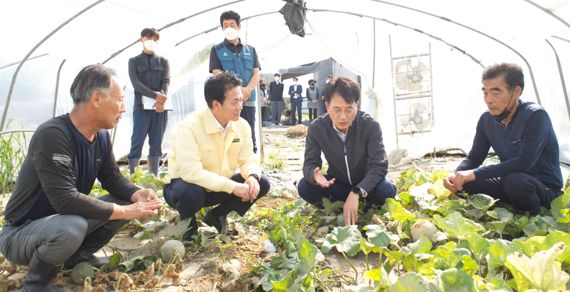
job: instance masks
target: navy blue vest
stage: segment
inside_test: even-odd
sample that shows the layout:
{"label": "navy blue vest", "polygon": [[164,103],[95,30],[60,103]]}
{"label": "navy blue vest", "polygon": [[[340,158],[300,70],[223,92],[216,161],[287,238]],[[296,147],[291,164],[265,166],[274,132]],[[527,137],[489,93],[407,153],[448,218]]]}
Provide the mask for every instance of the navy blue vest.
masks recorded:
{"label": "navy blue vest", "polygon": [[[253,74],[254,64],[254,52],[250,46],[243,44],[243,47],[240,53],[233,53],[223,42],[215,46],[216,54],[225,72],[234,72],[242,81],[242,87],[247,86]],[[247,102],[256,102],[256,90],[253,90]]]}

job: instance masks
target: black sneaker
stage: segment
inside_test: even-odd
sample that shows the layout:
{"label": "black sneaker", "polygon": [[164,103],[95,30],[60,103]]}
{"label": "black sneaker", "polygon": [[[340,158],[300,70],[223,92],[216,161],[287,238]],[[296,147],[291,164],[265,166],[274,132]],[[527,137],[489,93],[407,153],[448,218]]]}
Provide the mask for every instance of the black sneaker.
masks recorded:
{"label": "black sneaker", "polygon": [[213,215],[211,211],[209,211],[206,215],[203,222],[210,226],[215,227],[220,234],[233,235],[238,235],[237,231],[232,228],[230,228],[227,219],[226,215],[217,217]]}
{"label": "black sneaker", "polygon": [[193,216],[192,220],[191,220],[187,230],[184,234],[182,238],[183,241],[191,241],[195,240],[192,238],[195,237],[198,233],[198,227],[197,223],[196,218],[197,217]]}

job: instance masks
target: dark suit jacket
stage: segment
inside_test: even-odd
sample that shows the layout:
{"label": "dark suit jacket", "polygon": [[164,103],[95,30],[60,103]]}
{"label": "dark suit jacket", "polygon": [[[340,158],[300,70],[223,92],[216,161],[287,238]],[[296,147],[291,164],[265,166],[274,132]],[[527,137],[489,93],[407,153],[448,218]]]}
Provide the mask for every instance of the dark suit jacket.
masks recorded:
{"label": "dark suit jacket", "polygon": [[[298,84],[296,85],[291,85],[289,88],[289,96],[291,97],[291,101],[295,101],[300,102],[302,101],[302,86]],[[296,97],[294,97],[295,92],[296,93],[299,95]]]}

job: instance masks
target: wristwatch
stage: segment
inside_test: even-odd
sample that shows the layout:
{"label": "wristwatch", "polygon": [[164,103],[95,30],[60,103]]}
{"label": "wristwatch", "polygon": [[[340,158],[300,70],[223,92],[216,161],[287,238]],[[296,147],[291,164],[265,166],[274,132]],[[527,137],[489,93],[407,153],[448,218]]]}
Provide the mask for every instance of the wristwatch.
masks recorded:
{"label": "wristwatch", "polygon": [[360,197],[362,198],[366,198],[367,196],[368,195],[366,191],[359,187],[353,187],[351,191],[356,194]]}
{"label": "wristwatch", "polygon": [[259,182],[260,182],[260,178],[259,175],[258,175],[254,173],[253,173],[248,176],[253,177],[258,181]]}

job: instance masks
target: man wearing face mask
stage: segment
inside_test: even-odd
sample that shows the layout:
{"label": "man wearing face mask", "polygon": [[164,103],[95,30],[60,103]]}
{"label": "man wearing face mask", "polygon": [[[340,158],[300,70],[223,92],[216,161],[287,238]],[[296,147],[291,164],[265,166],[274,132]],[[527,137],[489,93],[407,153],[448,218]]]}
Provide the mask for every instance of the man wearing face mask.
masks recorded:
{"label": "man wearing face mask", "polygon": [[242,81],[242,92],[244,101],[243,108],[240,115],[247,121],[251,128],[253,144],[253,151],[257,153],[257,148],[255,136],[255,126],[256,104],[257,100],[256,95],[256,88],[260,79],[260,66],[257,54],[255,48],[250,45],[242,43],[239,37],[240,23],[240,15],[233,11],[226,11],[221,14],[220,19],[220,24],[223,30],[225,37],[224,41],[214,46],[211,51],[209,70],[213,75],[217,75],[225,71],[230,71],[237,75]]}
{"label": "man wearing face mask", "polygon": [[[149,170],[157,177],[160,160],[162,155],[162,142],[166,128],[168,119],[168,115],[164,107],[168,98],[167,96],[170,79],[170,68],[168,60],[161,56],[155,55],[155,49],[160,36],[159,32],[153,28],[146,28],[141,31],[141,36],[140,41],[143,46],[143,52],[129,60],[129,76],[134,89],[135,97],[133,111],[133,131],[131,139],[131,149],[128,155],[129,169],[132,175],[141,158],[143,145],[148,134],[150,148],[148,158],[148,162]],[[153,98],[156,101],[153,106],[145,106],[144,100],[148,100],[152,101]]]}
{"label": "man wearing face mask", "polygon": [[318,88],[315,86],[316,80],[312,79],[308,81],[309,85],[310,86],[306,89],[307,105],[309,113],[309,121],[313,122],[312,121],[317,118],[317,111],[319,107],[319,105],[320,97]]}
{"label": "man wearing face mask", "polygon": [[279,125],[281,123],[281,119],[282,113],[285,109],[285,105],[283,97],[284,86],[281,81],[279,73],[274,73],[274,81],[270,82],[269,91],[269,98],[271,105],[272,118],[275,125]]}
{"label": "man wearing face mask", "polygon": [[[484,193],[511,205],[517,210],[537,214],[541,206],[549,208],[552,200],[562,194],[563,183],[559,159],[559,148],[556,135],[549,117],[544,108],[537,104],[520,100],[524,87],[524,76],[521,68],[515,64],[502,63],[490,66],[485,69],[482,76],[482,92],[489,111],[482,114],[478,122],[472,147],[467,157],[460,163],[455,172],[444,180],[444,186],[452,192],[463,191],[471,194]],[[486,166],[482,165],[491,146],[499,157],[500,163]]]}
{"label": "man wearing face mask", "polygon": [[302,93],[302,86],[296,83],[298,82],[298,77],[293,77],[293,84],[289,87],[289,91],[291,107],[291,117],[292,125],[302,124],[302,101],[303,99],[301,95]]}

